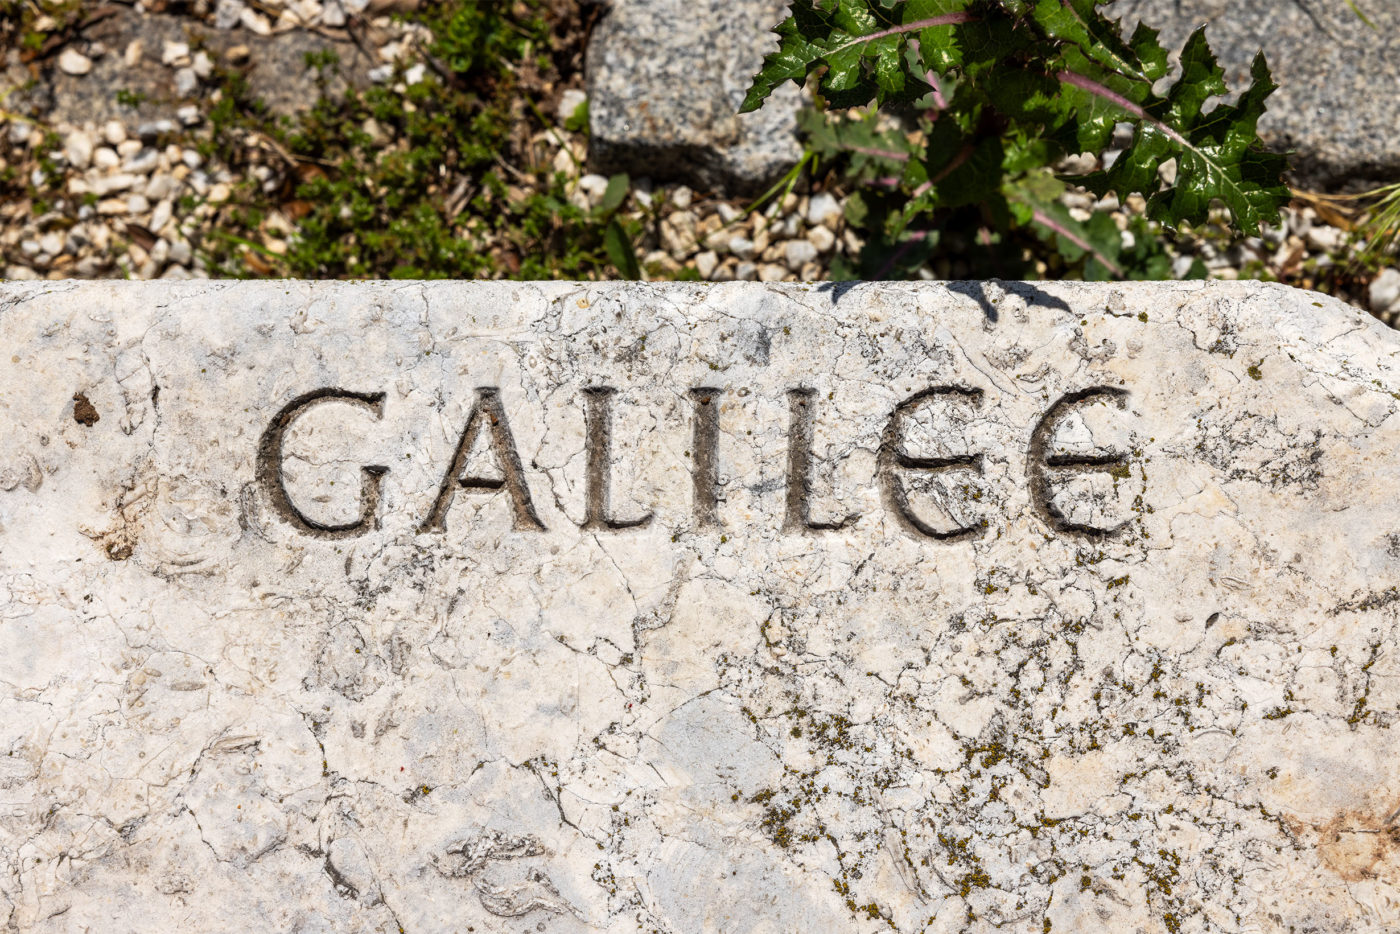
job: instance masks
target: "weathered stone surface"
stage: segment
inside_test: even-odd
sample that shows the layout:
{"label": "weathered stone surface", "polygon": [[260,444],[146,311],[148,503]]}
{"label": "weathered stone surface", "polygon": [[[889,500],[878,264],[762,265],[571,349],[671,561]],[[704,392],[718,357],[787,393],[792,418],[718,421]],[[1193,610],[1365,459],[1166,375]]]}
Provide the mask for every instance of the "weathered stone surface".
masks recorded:
{"label": "weathered stone surface", "polygon": [[1400,121],[1400,4],[1385,0],[1356,0],[1374,27],[1368,25],[1341,0],[1122,0],[1112,8],[1129,29],[1140,20],[1162,30],[1162,39],[1169,49],[1179,50],[1192,30],[1203,24],[1233,88],[1246,84],[1255,54],[1263,49],[1279,88],[1269,102],[1269,111],[1259,125],[1270,145],[1298,151],[1294,161],[1296,181],[1317,187],[1354,189],[1400,178],[1400,147],[1397,143]]}
{"label": "weathered stone surface", "polygon": [[790,84],[776,92],[757,113],[737,114],[752,77],[778,41],[770,30],[785,16],[786,0],[616,0],[589,39],[588,70],[591,162],[601,172],[625,171],[658,179],[677,179],[739,193],[752,192],[776,180],[800,158],[796,118],[801,100],[799,88]]}
{"label": "weathered stone surface", "polygon": [[1253,284],[769,286],[345,283],[0,285],[0,911],[13,931],[528,931],[1393,932],[1400,921],[1400,746],[1392,734],[1400,708],[1400,339],[1364,313],[1311,293]]}

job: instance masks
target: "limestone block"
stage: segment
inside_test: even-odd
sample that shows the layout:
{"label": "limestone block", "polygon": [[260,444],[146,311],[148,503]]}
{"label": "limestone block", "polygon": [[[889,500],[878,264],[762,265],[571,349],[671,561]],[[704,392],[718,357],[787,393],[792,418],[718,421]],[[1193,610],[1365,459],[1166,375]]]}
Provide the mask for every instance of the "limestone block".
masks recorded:
{"label": "limestone block", "polygon": [[1390,733],[1400,716],[1400,337],[1363,313],[1313,293],[1249,283],[1051,284],[88,283],[0,284],[0,920],[15,931],[686,932],[1393,932],[1400,923],[1400,745]]}

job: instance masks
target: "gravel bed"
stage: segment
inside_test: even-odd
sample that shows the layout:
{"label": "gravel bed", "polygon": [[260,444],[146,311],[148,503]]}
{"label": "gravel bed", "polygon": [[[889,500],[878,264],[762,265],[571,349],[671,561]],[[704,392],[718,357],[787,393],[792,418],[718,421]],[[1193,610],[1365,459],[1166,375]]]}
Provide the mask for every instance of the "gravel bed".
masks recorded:
{"label": "gravel bed", "polygon": [[[200,0],[173,13],[137,6],[121,14],[138,17],[136,36],[117,49],[79,32],[41,58],[25,61],[17,49],[7,51],[0,79],[0,174],[58,194],[46,203],[25,196],[0,205],[0,266],[5,278],[198,278],[212,275],[206,248],[228,216],[239,181],[251,180],[270,192],[286,184],[297,165],[272,138],[248,135],[238,170],[211,157],[209,115],[221,98],[213,79],[220,68],[248,71],[281,35],[297,34],[341,55],[345,82],[408,85],[423,78],[421,27],[406,26],[387,14],[393,5],[379,0]],[[774,282],[824,279],[835,257],[857,253],[863,243],[845,224],[840,191],[795,191],[752,210],[738,199],[635,179],[624,211],[643,222],[637,254],[649,276]],[[1231,238],[1223,227],[1203,229],[1172,248],[1178,277],[1198,258],[1216,278],[1266,277],[1314,288],[1322,284],[1395,325],[1400,318],[1400,270],[1393,265],[1370,273],[1337,277],[1355,248],[1343,218],[1297,201],[1280,224],[1253,238]],[[609,179],[585,170],[586,136],[564,128],[585,97],[579,87],[559,92],[555,126],[533,140],[556,170],[567,174],[569,199],[588,209],[603,199]],[[86,81],[105,102],[123,75],[144,86],[170,89],[154,106],[143,100],[116,108],[93,105],[96,119],[76,119],[71,105]],[[1094,211],[1110,211],[1124,228],[1130,212],[1141,209],[1141,199],[1098,199],[1073,191],[1064,200],[1072,215],[1083,221]],[[297,236],[295,220],[275,211],[261,224],[261,248],[276,256]],[[45,90],[70,101],[56,121],[7,109],[13,100],[43,100]],[[968,276],[967,264],[945,257],[919,273],[930,280]],[[283,71],[284,83],[308,78]]]}

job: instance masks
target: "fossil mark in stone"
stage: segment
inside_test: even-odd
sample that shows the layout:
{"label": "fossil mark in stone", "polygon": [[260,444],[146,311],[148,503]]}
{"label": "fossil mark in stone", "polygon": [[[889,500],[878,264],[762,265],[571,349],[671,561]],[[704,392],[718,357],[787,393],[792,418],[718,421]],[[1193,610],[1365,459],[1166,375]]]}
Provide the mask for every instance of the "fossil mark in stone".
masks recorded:
{"label": "fossil mark in stone", "polygon": [[433,862],[440,873],[450,878],[463,878],[471,881],[481,903],[486,910],[500,917],[520,917],[539,910],[555,913],[575,913],[546,874],[534,866],[512,879],[493,877],[490,872],[493,863],[512,863],[517,860],[543,856],[547,853],[539,839],[529,834],[512,834],[492,830],[483,832],[472,839],[449,845],[446,858],[433,857]]}

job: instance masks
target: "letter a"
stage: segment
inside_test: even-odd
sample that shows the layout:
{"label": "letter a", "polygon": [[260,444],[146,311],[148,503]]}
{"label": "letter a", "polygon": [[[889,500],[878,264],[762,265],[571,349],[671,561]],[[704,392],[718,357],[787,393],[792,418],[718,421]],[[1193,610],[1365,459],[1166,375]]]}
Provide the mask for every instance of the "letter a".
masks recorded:
{"label": "letter a", "polygon": [[[478,399],[470,414],[437,498],[428,516],[420,527],[419,532],[443,532],[446,527],[446,517],[458,488],[494,491],[504,487],[509,494],[513,510],[513,527],[517,530],[546,530],[534,509],[522,467],[496,387],[483,387],[478,390]],[[500,468],[502,478],[463,476],[467,460],[483,427],[483,419],[488,430],[490,448]]]}

